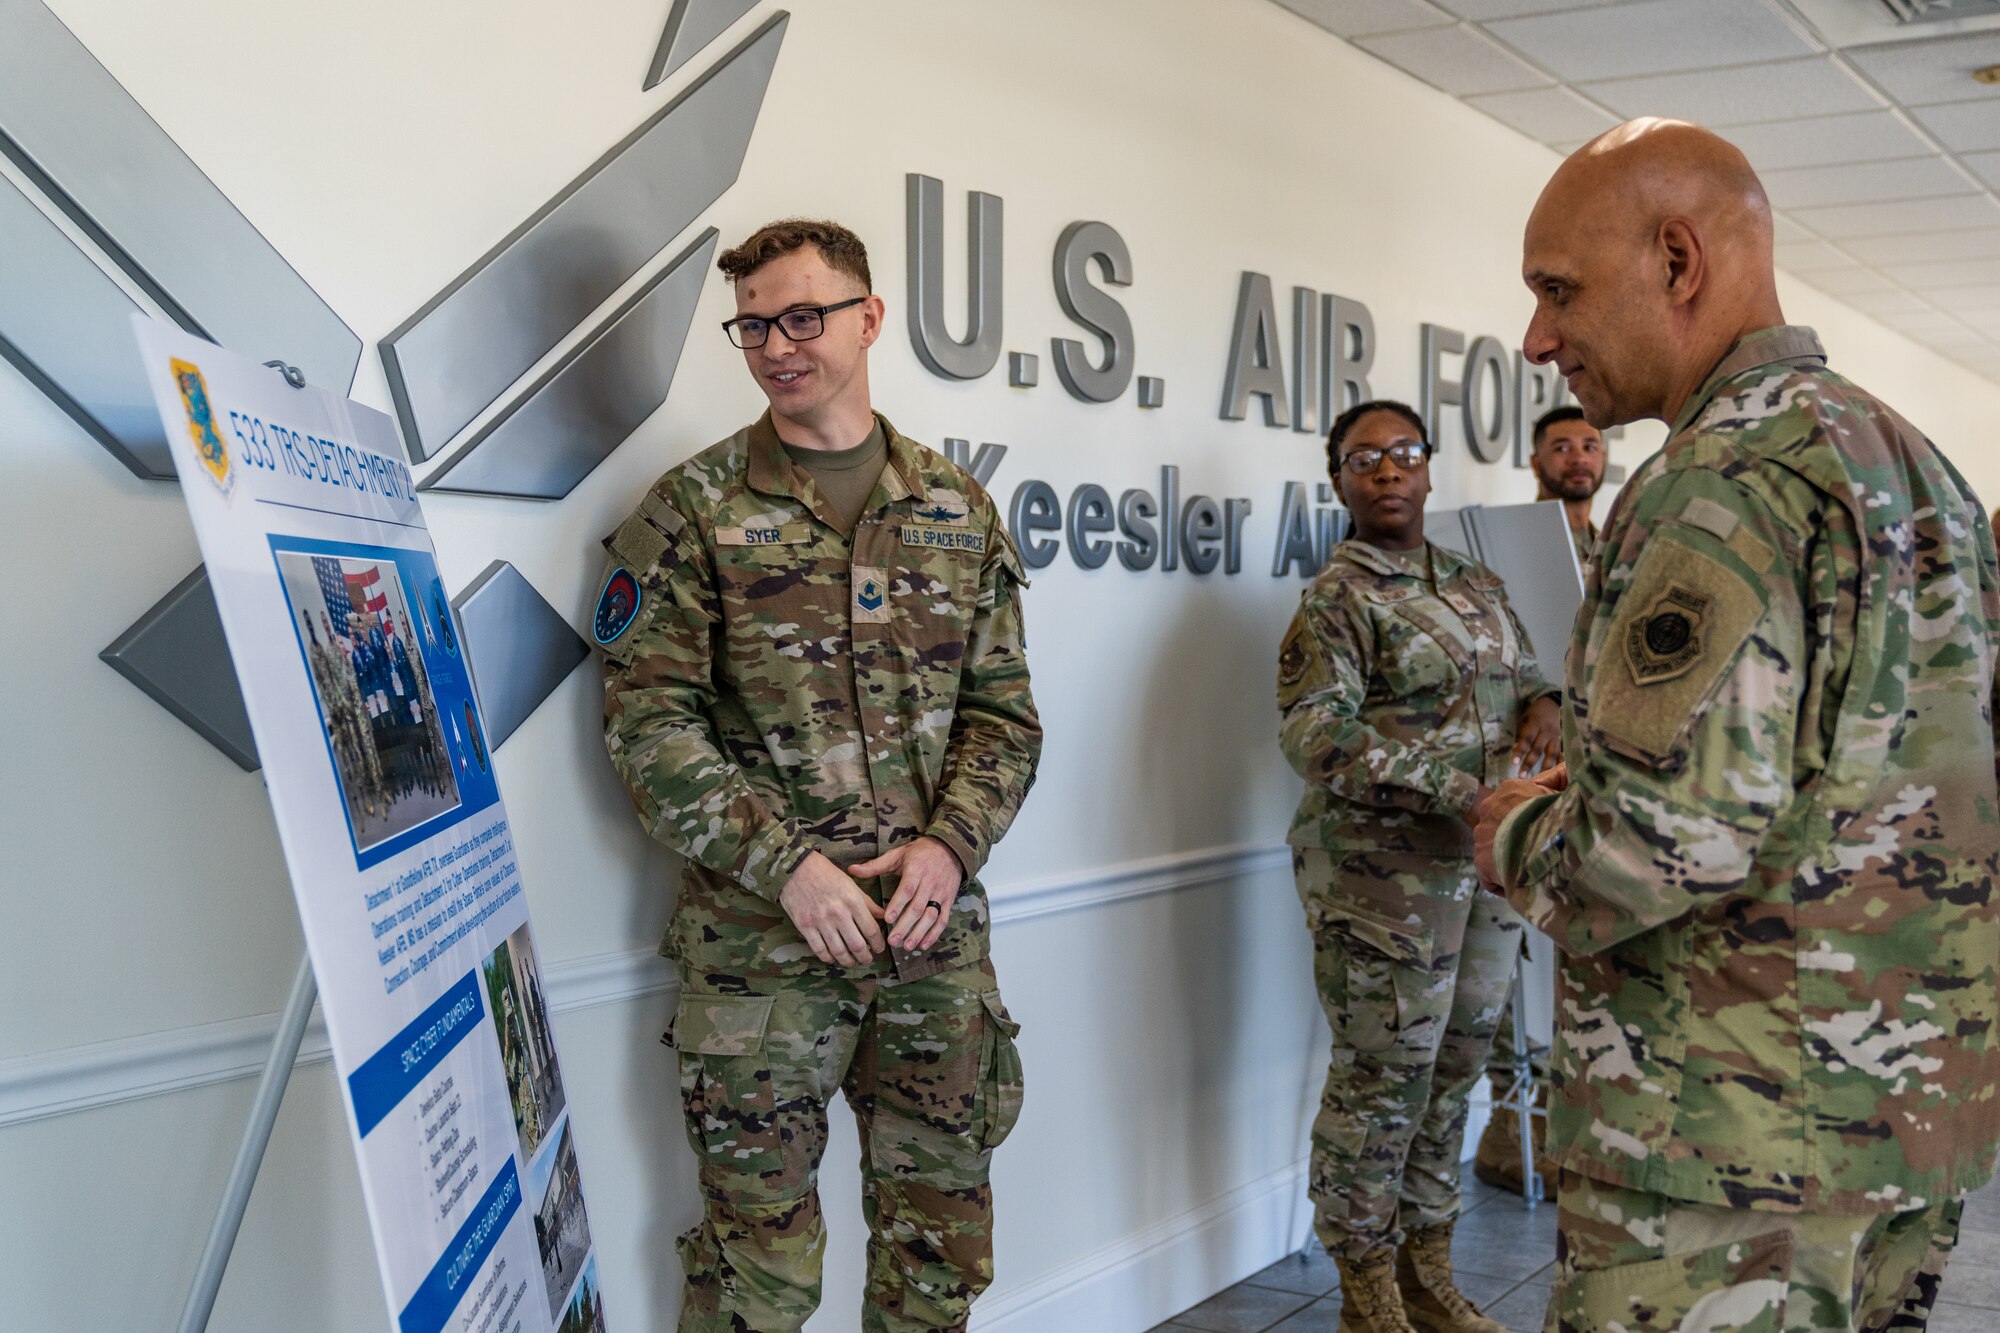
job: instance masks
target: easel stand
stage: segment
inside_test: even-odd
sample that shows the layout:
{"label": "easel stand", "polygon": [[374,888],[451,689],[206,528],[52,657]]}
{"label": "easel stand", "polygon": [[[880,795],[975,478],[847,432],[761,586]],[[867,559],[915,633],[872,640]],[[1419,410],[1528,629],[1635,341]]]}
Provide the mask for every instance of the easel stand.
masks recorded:
{"label": "easel stand", "polygon": [[1511,1004],[1513,1017],[1513,1079],[1505,1095],[1494,1098],[1493,1107],[1511,1109],[1516,1113],[1523,1178],[1523,1196],[1528,1210],[1533,1210],[1545,1197],[1545,1185],[1537,1171],[1532,1138],[1531,1117],[1546,1116],[1546,1111],[1536,1107],[1539,1085],[1534,1073],[1527,1026],[1526,971],[1527,954],[1524,949],[1516,958]]}
{"label": "easel stand", "polygon": [[205,1333],[227,1264],[237,1238],[308,1023],[318,993],[309,955],[302,956],[254,1097],[247,1124],[208,1237],[200,1257],[177,1333]]}
{"label": "easel stand", "polygon": [[[205,1333],[226,1267],[234,1245],[296,1060],[318,991],[308,952],[301,959],[254,1097],[247,1124],[213,1224],[201,1254],[177,1330],[181,1333]],[[263,362],[296,390],[307,387],[303,371],[281,360]]]}

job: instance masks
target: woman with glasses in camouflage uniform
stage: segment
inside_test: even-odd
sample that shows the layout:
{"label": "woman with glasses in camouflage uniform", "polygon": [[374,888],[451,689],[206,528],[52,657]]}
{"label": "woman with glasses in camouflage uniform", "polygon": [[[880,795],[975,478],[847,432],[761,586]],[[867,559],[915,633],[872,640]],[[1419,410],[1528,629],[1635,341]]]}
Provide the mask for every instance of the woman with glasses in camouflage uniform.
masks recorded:
{"label": "woman with glasses in camouflage uniform", "polygon": [[1278,684],[1282,748],[1307,785],[1290,834],[1297,882],[1314,942],[1316,983],[1333,1036],[1329,1073],[1312,1136],[1310,1185],[1319,1237],[1342,1271],[1342,1333],[1501,1333],[1452,1282],[1449,1243],[1460,1205],[1459,1164],[1468,1095],[1481,1074],[1520,947],[1523,924],[1503,902],[1480,891],[1472,860],[1474,815],[1491,786],[1559,758],[1559,691],[1543,679],[1497,574],[1424,538],[1431,448],[1422,418],[1405,404],[1379,400],[1352,407],[1334,422],[1328,438],[1329,472],[1355,527],[1306,592],[1282,646]]}

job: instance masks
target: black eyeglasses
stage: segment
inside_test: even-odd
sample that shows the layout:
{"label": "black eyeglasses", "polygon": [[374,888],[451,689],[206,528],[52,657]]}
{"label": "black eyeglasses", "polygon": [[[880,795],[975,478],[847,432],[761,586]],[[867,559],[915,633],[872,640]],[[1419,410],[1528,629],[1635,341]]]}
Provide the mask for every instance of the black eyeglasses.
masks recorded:
{"label": "black eyeglasses", "polygon": [[1345,470],[1356,475],[1365,475],[1376,471],[1385,453],[1402,469],[1409,470],[1426,464],[1432,452],[1432,446],[1427,443],[1405,442],[1382,449],[1358,449],[1344,456],[1340,462]]}
{"label": "black eyeglasses", "polygon": [[823,334],[825,315],[865,302],[868,298],[864,296],[825,306],[792,308],[772,318],[742,317],[725,321],[722,326],[733,344],[740,349],[751,350],[765,345],[773,324],[793,343],[814,340]]}

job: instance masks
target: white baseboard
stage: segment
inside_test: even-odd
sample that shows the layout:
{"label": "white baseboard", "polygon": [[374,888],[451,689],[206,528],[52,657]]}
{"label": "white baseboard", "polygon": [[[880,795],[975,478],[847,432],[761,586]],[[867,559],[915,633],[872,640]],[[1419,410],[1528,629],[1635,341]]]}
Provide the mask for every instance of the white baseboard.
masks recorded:
{"label": "white baseboard", "polygon": [[1297,1250],[1306,1235],[1309,1213],[1305,1199],[1307,1162],[1302,1160],[1019,1286],[1001,1286],[975,1305],[970,1326],[979,1333],[1139,1333],[1197,1304]]}
{"label": "white baseboard", "polygon": [[[0,1061],[0,1128],[89,1109],[254,1076],[260,1072],[276,1032],[278,1014],[267,1014],[169,1030]],[[991,895],[996,927],[1226,881],[1288,865],[1289,849],[1281,845],[1204,849],[997,888]],[[550,1008],[560,1013],[623,1002],[672,990],[677,983],[672,965],[649,949],[550,963],[543,972]],[[312,1065],[331,1058],[324,1027],[316,1012],[300,1050],[298,1065]]]}

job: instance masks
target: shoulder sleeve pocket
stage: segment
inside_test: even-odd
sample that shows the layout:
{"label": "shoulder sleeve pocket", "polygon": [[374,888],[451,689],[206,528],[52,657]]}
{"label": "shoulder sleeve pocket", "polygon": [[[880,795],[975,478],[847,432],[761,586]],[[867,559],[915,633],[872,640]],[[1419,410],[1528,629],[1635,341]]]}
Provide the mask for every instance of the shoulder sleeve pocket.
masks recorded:
{"label": "shoulder sleeve pocket", "polygon": [[1731,671],[1766,609],[1769,593],[1745,571],[1735,553],[1708,535],[1671,522],[1657,529],[1620,599],[1612,623],[1599,647],[1591,684],[1591,724],[1610,748],[1658,768],[1678,767],[1685,759],[1689,736]]}
{"label": "shoulder sleeve pocket", "polygon": [[1278,705],[1281,710],[1288,709],[1301,698],[1325,684],[1326,671],[1316,637],[1309,624],[1307,612],[1303,607],[1292,623],[1280,649],[1277,690]]}
{"label": "shoulder sleeve pocket", "polygon": [[592,641],[608,658],[621,666],[628,665],[641,632],[657,610],[669,577],[681,564],[683,557],[681,543],[687,526],[679,514],[656,495],[651,495],[602,543],[608,556],[592,613]]}

